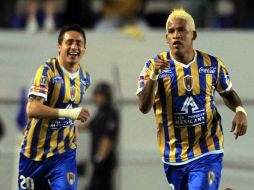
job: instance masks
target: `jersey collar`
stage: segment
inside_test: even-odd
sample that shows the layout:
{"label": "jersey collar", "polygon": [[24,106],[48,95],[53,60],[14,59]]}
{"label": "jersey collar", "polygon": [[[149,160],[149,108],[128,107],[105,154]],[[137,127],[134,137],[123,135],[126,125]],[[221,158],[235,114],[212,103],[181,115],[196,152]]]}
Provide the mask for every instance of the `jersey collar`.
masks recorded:
{"label": "jersey collar", "polygon": [[172,60],[173,60],[175,64],[178,64],[185,68],[191,67],[190,66],[191,64],[195,62],[197,57],[197,53],[195,49],[194,51],[194,58],[187,64],[182,63],[174,59],[173,55],[171,54],[171,50],[170,52],[170,56]]}

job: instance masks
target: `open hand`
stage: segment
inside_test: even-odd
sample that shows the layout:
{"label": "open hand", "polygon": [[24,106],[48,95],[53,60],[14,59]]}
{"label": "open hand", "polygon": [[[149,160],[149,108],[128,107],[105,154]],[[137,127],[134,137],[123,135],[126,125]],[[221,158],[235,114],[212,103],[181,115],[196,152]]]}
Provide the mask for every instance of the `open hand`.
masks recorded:
{"label": "open hand", "polygon": [[247,129],[247,119],[246,115],[243,112],[239,111],[241,112],[236,112],[236,114],[233,120],[232,125],[231,132],[233,132],[235,136],[235,139],[239,138],[238,137],[238,136],[242,136],[246,133]]}

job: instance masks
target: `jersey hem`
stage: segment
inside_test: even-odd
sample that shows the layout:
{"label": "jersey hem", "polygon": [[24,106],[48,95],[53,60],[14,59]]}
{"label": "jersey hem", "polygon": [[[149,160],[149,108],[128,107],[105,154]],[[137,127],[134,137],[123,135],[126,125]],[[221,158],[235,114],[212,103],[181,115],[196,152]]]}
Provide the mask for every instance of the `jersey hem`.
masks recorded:
{"label": "jersey hem", "polygon": [[183,162],[175,163],[171,162],[167,162],[163,159],[162,158],[162,162],[168,165],[176,166],[183,165],[187,164],[193,161],[208,155],[217,154],[225,153],[224,152],[224,150],[215,150],[217,151],[213,151],[205,153],[199,156]]}

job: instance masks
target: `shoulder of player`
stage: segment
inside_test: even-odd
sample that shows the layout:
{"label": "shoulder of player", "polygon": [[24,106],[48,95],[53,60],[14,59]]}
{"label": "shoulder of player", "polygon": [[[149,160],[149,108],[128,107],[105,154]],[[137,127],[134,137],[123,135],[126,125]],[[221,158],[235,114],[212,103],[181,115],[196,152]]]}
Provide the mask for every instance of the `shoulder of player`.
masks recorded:
{"label": "shoulder of player", "polygon": [[43,62],[45,63],[41,65],[39,69],[43,69],[44,70],[45,69],[50,72],[54,73],[56,67],[56,63],[57,59],[55,58],[51,58],[49,59],[45,62]]}
{"label": "shoulder of player", "polygon": [[154,62],[158,59],[158,56],[162,56],[164,59],[168,59],[169,55],[170,57],[170,52],[168,51],[162,51],[164,52],[160,52],[152,58],[151,58],[148,60],[147,60],[146,64],[145,64],[148,69],[151,65],[152,64],[153,66]]}
{"label": "shoulder of player", "polygon": [[90,73],[87,71],[86,70],[81,64],[80,67],[80,68],[84,78],[88,79],[89,81],[90,79]]}
{"label": "shoulder of player", "polygon": [[203,58],[209,58],[211,60],[216,60],[216,63],[219,65],[223,64],[223,62],[219,57],[209,54],[205,52],[199,51],[201,50],[196,50],[198,56],[199,54],[202,55]]}

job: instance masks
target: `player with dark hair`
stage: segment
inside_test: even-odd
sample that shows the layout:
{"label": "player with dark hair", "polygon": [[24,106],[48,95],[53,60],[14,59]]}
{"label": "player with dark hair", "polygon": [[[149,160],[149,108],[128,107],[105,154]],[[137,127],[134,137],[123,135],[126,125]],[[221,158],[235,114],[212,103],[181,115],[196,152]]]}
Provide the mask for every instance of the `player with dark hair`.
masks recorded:
{"label": "player with dark hair", "polygon": [[117,109],[114,107],[113,102],[112,90],[109,84],[104,82],[100,82],[95,88],[93,94],[93,101],[97,107],[96,114],[92,117],[91,121],[79,126],[84,129],[88,129],[91,133],[91,159],[93,167],[92,175],[87,190],[114,190],[114,172],[116,168],[117,162],[117,149],[119,129],[119,115]]}
{"label": "player with dark hair", "polygon": [[19,166],[19,189],[40,190],[52,189],[53,190],[77,190],[77,179],[76,156],[77,138],[76,121],[79,120],[85,122],[90,115],[87,109],[80,107],[84,94],[90,84],[90,76],[79,62],[86,50],[86,39],[85,34],[81,27],[77,25],[71,25],[63,28],[60,32],[58,39],[58,57],[49,59],[45,64],[41,65],[37,71],[28,95],[28,101],[26,109],[29,120],[24,133],[21,143],[21,148]]}
{"label": "player with dark hair", "polygon": [[233,89],[229,74],[225,66],[220,59],[203,52],[193,49],[193,42],[197,36],[195,28],[195,24],[192,16],[182,9],[175,9],[169,16],[166,25],[166,40],[171,50],[160,53],[146,63],[140,75],[137,94],[139,98],[139,108],[142,113],[148,113],[153,106],[156,119],[158,136],[158,143],[164,165],[165,171],[171,190],[218,190],[221,176],[223,153],[223,131],[221,123],[221,117],[217,110],[214,100],[216,91],[220,94],[224,102],[232,111],[236,112],[231,130],[234,134],[236,139],[246,133],[247,127],[247,114],[243,107],[240,99],[237,94]]}

